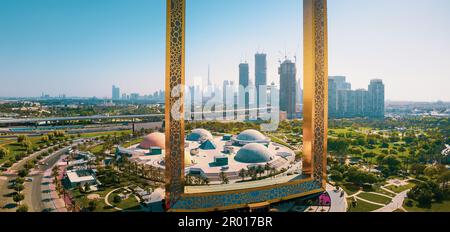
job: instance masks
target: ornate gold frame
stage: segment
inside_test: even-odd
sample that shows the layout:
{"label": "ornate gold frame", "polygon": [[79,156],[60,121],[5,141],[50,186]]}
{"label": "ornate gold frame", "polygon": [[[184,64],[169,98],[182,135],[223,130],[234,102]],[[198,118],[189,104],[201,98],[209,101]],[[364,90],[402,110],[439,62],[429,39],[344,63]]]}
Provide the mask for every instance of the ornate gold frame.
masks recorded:
{"label": "ornate gold frame", "polygon": [[[304,152],[304,173],[311,176],[308,179],[290,182],[284,184],[244,190],[214,193],[184,194],[184,117],[185,51],[185,8],[186,0],[167,0],[166,64],[166,107],[165,111],[166,133],[166,152],[165,159],[166,169],[165,173],[166,179],[166,209],[170,210],[181,197],[205,197],[217,195],[232,194],[245,191],[256,191],[281,187],[311,181],[319,183],[317,189],[312,190],[282,198],[274,198],[268,202],[272,203],[324,191],[326,182],[326,159],[328,116],[327,98],[328,93],[328,58],[327,35],[327,0],[304,0],[304,114],[303,134]],[[235,204],[221,207],[196,209],[181,209],[172,211],[202,211],[225,210],[246,207],[246,204]],[[172,108],[178,109],[179,117],[174,117]]]}

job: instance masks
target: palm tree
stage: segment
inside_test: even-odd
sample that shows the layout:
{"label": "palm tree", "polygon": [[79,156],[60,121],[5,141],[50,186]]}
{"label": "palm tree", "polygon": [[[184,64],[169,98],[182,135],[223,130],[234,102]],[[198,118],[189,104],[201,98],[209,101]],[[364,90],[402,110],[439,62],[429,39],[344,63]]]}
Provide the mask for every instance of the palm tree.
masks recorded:
{"label": "palm tree", "polygon": [[203,184],[205,185],[209,185],[209,179],[205,177],[202,177]]}
{"label": "palm tree", "polygon": [[52,177],[57,178],[59,175],[59,167],[58,166],[54,166],[52,169]]}
{"label": "palm tree", "polygon": [[269,163],[266,163],[264,167],[265,172],[269,173],[269,172],[271,169],[271,167]]}
{"label": "palm tree", "polygon": [[227,176],[225,172],[222,171],[219,176],[222,182],[222,184],[228,184],[229,182],[228,176]]}
{"label": "palm tree", "polygon": [[259,173],[260,177],[261,177],[264,172],[264,170],[265,170],[263,166],[257,166],[256,171],[258,175]]}
{"label": "palm tree", "polygon": [[247,176],[247,173],[245,169],[243,167],[239,172],[239,177],[243,178],[242,179],[242,181],[244,181],[246,176]]}

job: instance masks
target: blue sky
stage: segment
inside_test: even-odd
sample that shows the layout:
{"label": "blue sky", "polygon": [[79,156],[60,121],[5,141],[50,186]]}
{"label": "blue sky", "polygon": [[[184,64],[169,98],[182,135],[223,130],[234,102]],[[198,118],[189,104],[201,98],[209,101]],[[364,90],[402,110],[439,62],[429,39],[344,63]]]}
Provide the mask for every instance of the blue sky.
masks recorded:
{"label": "blue sky", "polygon": [[[44,92],[52,95],[65,94],[72,96],[110,96],[111,84],[119,85],[123,92],[147,94],[164,87],[165,25],[165,0],[0,0],[0,96],[37,96]],[[353,0],[330,0],[329,5],[329,31],[330,75],[346,75],[355,88],[366,88],[370,78],[381,78],[385,81],[387,98],[394,100],[412,100],[421,101],[450,100],[448,89],[450,80],[450,0],[373,0],[369,1]],[[300,78],[302,74],[302,0],[187,0],[187,82],[191,83],[195,77],[206,77],[209,63],[213,81],[219,85],[223,79],[237,80],[238,64],[243,61],[249,61],[253,77],[254,52],[261,51],[268,53],[269,71],[269,80],[278,82],[277,68],[278,62],[286,54],[292,58],[296,55]]]}

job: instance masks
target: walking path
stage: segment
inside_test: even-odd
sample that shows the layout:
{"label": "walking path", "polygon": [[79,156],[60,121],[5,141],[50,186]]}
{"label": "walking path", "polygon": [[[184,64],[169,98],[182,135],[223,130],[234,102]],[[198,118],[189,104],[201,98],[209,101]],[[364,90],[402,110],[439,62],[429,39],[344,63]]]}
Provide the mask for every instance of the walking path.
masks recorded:
{"label": "walking path", "polygon": [[[326,188],[327,192],[331,199],[331,206],[329,210],[329,212],[346,212],[347,210],[347,194],[341,188],[340,191],[336,191],[335,187],[331,185],[327,184]],[[344,193],[341,198],[342,191]]]}
{"label": "walking path", "polygon": [[407,192],[408,194],[409,190],[405,190],[407,191],[402,192],[393,198],[392,199],[391,203],[388,204],[381,208],[374,211],[372,212],[392,212],[398,209],[401,209],[405,211],[406,213],[406,211],[403,207],[403,203],[405,198],[407,197]]}
{"label": "walking path", "polygon": [[390,185],[384,185],[386,186],[381,186],[380,188],[385,191],[396,195],[398,194],[386,188],[386,187]]}
{"label": "walking path", "polygon": [[[41,187],[42,185],[42,200],[47,211],[66,212],[68,211],[65,205],[64,199],[60,197],[56,190],[56,186],[53,182],[53,177],[51,176],[52,170],[53,167],[51,167],[45,171],[43,177]],[[58,161],[55,165],[57,165],[61,162],[64,157],[63,155]],[[60,167],[60,172],[64,169]]]}
{"label": "walking path", "polygon": [[105,204],[106,204],[111,207],[112,207],[117,210],[120,211],[124,210],[123,209],[116,207],[111,204],[108,199],[110,195],[111,194],[116,191],[123,188],[124,187],[119,187],[121,188],[117,188],[111,191],[105,196],[104,201],[105,199]]}

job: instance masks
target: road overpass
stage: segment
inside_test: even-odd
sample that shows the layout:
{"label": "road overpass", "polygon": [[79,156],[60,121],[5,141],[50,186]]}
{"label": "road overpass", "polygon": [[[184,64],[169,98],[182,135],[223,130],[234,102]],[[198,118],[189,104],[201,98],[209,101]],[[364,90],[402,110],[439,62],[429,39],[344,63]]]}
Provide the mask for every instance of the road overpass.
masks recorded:
{"label": "road overpass", "polygon": [[128,115],[112,116],[104,115],[88,116],[66,117],[60,117],[38,118],[28,118],[12,119],[8,119],[0,120],[0,125],[21,124],[32,123],[47,122],[70,121],[96,120],[120,119],[126,119],[143,118],[162,117],[165,115],[163,114],[148,114],[144,115]]}

